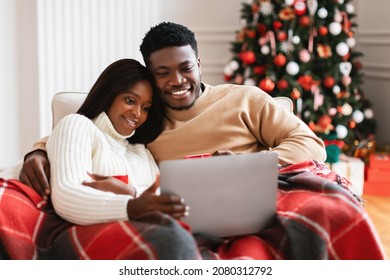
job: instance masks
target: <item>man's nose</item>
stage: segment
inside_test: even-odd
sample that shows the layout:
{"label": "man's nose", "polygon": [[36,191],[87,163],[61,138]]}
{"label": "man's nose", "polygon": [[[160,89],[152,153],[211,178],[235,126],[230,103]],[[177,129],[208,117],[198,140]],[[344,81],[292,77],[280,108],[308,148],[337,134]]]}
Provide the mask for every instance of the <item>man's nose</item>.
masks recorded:
{"label": "man's nose", "polygon": [[172,76],[170,82],[172,83],[170,84],[176,85],[180,85],[186,82],[186,78],[178,72],[174,72]]}

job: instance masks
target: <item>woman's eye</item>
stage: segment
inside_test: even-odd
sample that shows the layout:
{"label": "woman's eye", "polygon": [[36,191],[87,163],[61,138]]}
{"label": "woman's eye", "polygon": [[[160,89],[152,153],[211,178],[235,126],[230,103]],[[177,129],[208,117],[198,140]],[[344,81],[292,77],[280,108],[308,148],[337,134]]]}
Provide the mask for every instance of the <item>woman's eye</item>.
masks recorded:
{"label": "woman's eye", "polygon": [[125,98],[125,102],[128,104],[133,104],[136,102],[131,98]]}
{"label": "woman's eye", "polygon": [[166,72],[162,72],[160,73],[156,73],[154,74],[158,77],[164,77],[168,75],[168,73]]}
{"label": "woman's eye", "polygon": [[149,112],[151,108],[152,107],[144,107],[144,110],[145,112]]}

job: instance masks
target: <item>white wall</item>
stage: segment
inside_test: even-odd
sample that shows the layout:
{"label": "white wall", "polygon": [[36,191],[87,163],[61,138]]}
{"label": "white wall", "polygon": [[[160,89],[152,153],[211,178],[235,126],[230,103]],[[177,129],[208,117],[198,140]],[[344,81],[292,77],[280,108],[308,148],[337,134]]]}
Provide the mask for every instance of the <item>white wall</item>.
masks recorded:
{"label": "white wall", "polygon": [[1,38],[0,51],[0,83],[1,87],[0,94],[0,129],[1,133],[0,140],[0,167],[9,163],[19,156],[19,142],[18,119],[18,107],[17,109],[18,96],[17,92],[18,90],[17,57],[17,35],[18,33],[16,23],[17,23],[16,8],[15,2],[12,0],[0,0],[0,34]]}
{"label": "white wall", "polygon": [[390,29],[389,31],[390,21],[389,13],[390,9],[390,2],[387,0],[377,0],[371,1],[359,0],[355,0],[356,4],[357,20],[358,28],[357,37],[358,49],[365,55],[362,59],[363,65],[363,71],[365,76],[363,88],[367,96],[372,103],[375,115],[378,122],[377,141],[379,144],[390,143],[390,112],[389,108],[390,104]]}
{"label": "white wall", "polygon": [[223,69],[230,57],[230,42],[235,41],[235,33],[240,27],[240,16],[241,4],[246,0],[214,0],[210,1],[184,0],[164,0],[160,8],[160,21],[173,21],[185,25],[195,32],[198,43],[199,55],[201,59],[202,67],[202,78],[204,82],[211,84],[218,84],[223,82]]}

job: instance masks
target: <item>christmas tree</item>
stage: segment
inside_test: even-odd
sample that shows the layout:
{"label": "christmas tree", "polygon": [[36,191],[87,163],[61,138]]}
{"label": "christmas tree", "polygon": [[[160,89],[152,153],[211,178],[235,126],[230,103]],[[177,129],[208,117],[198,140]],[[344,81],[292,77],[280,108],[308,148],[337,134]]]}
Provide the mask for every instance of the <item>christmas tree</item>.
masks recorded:
{"label": "christmas tree", "polygon": [[362,65],[359,59],[363,54],[355,50],[356,42],[353,31],[357,26],[352,20],[356,17],[351,0],[252,0],[242,4],[241,15],[243,27],[237,32],[236,41],[232,42],[232,57],[226,65],[224,71],[225,81],[233,83],[257,86],[273,96],[286,96],[293,100],[295,113],[326,143],[328,155],[328,162],[338,161],[338,155],[333,155],[332,147],[336,147],[348,155],[363,157],[362,149],[370,148],[373,142],[376,126],[372,108],[361,87],[363,82]]}

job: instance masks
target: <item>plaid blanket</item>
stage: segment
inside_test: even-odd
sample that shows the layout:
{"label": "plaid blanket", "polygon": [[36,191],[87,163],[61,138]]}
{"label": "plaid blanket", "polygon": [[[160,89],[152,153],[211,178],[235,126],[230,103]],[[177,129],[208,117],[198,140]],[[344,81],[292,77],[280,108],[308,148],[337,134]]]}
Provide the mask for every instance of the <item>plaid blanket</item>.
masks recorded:
{"label": "plaid blanket", "polygon": [[314,161],[308,161],[297,164],[282,166],[279,171],[279,189],[277,203],[277,214],[273,225],[255,235],[223,239],[201,236],[192,236],[186,226],[161,213],[156,212],[144,215],[135,220],[86,226],[73,225],[63,220],[55,214],[50,203],[46,203],[35,191],[15,180],[4,180],[0,178],[0,259],[201,259],[379,259],[385,259],[384,251],[374,228],[360,200],[349,191],[350,183],[330,170],[325,166]]}

